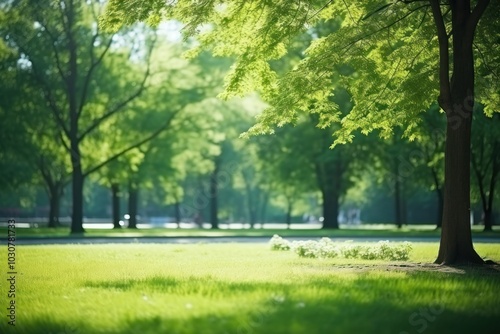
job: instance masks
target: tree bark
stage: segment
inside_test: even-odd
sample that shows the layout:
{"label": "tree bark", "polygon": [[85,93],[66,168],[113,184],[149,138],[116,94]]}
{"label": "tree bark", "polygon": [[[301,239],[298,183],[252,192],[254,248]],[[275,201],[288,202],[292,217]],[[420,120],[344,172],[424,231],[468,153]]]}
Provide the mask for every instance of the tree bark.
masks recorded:
{"label": "tree bark", "polygon": [[78,162],[72,160],[73,164],[72,187],[72,215],[71,230],[71,234],[78,234],[86,232],[83,227],[83,190],[84,178],[82,174],[82,169],[80,164],[79,166],[79,159],[74,159],[78,161]]}
{"label": "tree bark", "polygon": [[445,155],[445,180],[443,216],[441,239],[438,257],[435,263],[446,264],[469,263],[483,263],[483,261],[475,251],[472,242],[470,222],[470,169],[469,165],[470,157],[470,118],[463,120],[462,124],[454,130],[450,124],[448,124],[446,148]]}
{"label": "tree bark", "polygon": [[77,82],[78,76],[77,45],[74,34],[75,15],[73,2],[69,2],[67,12],[67,22],[66,33],[68,40],[69,61],[68,66],[69,72],[66,80],[67,84],[67,96],[69,104],[69,112],[70,126],[69,135],[71,154],[72,176],[72,213],[71,234],[84,233],[83,224],[83,193],[84,177],[81,162],[79,131],[79,108],[77,100],[78,92]]}
{"label": "tree bark", "polygon": [[113,228],[116,229],[120,229],[121,227],[120,222],[121,218],[120,209],[120,201],[119,184],[114,183],[111,185],[112,195],[112,206]]}
{"label": "tree bark", "polygon": [[434,18],[437,27],[440,53],[440,95],[438,99],[440,105],[446,113],[447,121],[445,152],[445,177],[443,218],[440,245],[436,263],[443,264],[485,264],[473,248],[470,223],[470,182],[471,136],[472,110],[474,103],[474,65],[472,47],[475,28],[489,1],[485,0],[480,0],[471,14],[470,0],[461,0],[451,1],[453,40],[452,38],[453,62],[452,76],[449,80],[449,47],[447,34],[440,8],[439,1],[430,0]]}
{"label": "tree bark", "polygon": [[128,227],[130,229],[137,229],[137,224],[138,202],[138,192],[139,192],[136,186],[131,183],[130,182],[128,193],[129,191],[128,206],[128,211],[129,216]]}

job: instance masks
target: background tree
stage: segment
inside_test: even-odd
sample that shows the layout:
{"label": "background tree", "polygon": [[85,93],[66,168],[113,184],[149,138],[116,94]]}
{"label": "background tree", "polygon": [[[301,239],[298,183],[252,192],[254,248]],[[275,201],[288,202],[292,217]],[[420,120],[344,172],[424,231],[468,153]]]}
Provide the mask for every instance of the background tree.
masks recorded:
{"label": "background tree", "polygon": [[493,207],[495,196],[495,190],[500,174],[500,118],[498,114],[495,114],[491,117],[485,116],[480,109],[474,113],[473,129],[475,134],[472,138],[472,158],[471,163],[480,197],[482,209],[482,219],[484,223],[484,231],[491,231],[494,223]]}
{"label": "background tree", "polygon": [[[94,166],[89,167],[86,163],[82,148],[88,138],[99,131],[99,127],[111,117],[124,109],[127,104],[139,96],[144,89],[149,72],[146,64],[143,73],[127,86],[122,80],[121,91],[106,91],[107,86],[101,86],[96,78],[109,72],[102,65],[105,58],[112,53],[113,35],[103,33],[97,25],[97,18],[102,8],[102,3],[98,1],[79,1],[67,0],[58,2],[44,1],[13,1],[1,9],[8,17],[2,38],[16,50],[43,94],[44,100],[57,124],[61,140],[71,160],[72,192],[72,218],[71,233],[83,232],[82,222],[83,216],[83,185],[85,177],[116,157],[107,157]],[[129,54],[139,61],[141,57],[147,63],[150,51],[141,56],[137,49],[137,44],[132,44]],[[102,98],[106,93],[106,103],[101,104]],[[121,35],[121,39],[126,39],[126,35]],[[129,69],[123,68],[123,74]],[[137,73],[135,70],[127,73]]]}
{"label": "background tree", "polygon": [[54,122],[41,94],[27,71],[29,65],[19,59],[15,51],[11,50],[10,56],[3,59],[0,72],[3,78],[2,95],[0,106],[3,115],[2,130],[2,153],[6,166],[2,168],[3,184],[13,191],[25,184],[34,190],[41,185],[45,190],[49,201],[48,222],[49,227],[58,227],[60,200],[69,179],[69,159],[67,159],[57,126]]}
{"label": "background tree", "polygon": [[444,204],[444,143],[446,123],[446,118],[441,113],[437,112],[439,107],[437,105],[430,108],[430,110],[423,115],[423,121],[419,127],[421,129],[419,138],[417,140],[418,150],[419,148],[418,161],[414,162],[420,167],[419,170],[423,177],[418,179],[430,180],[424,175],[431,175],[431,181],[423,181],[427,184],[431,184],[429,188],[435,192],[438,203],[438,209],[436,219],[436,224],[437,228],[441,228],[443,214]]}

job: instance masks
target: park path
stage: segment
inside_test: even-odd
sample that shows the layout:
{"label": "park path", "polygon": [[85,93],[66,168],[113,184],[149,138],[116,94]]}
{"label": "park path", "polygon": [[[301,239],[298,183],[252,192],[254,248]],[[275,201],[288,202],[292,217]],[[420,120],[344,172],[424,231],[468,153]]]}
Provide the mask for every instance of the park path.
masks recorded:
{"label": "park path", "polygon": [[[139,243],[144,244],[148,243],[173,244],[221,243],[267,243],[271,239],[268,237],[250,237],[246,236],[238,237],[230,236],[232,237],[65,237],[43,238],[19,238],[15,241],[17,245],[45,245],[56,244],[60,245],[65,244],[108,244]],[[340,237],[338,238],[332,237],[332,241],[342,242],[350,240],[357,242],[377,242],[381,240],[385,240],[397,242],[407,241],[414,242],[439,242],[439,237],[385,237]],[[500,238],[480,237],[473,240],[476,243],[500,243]],[[321,237],[286,237],[284,238],[291,241],[296,240],[319,240]],[[6,239],[2,242],[6,243]]]}

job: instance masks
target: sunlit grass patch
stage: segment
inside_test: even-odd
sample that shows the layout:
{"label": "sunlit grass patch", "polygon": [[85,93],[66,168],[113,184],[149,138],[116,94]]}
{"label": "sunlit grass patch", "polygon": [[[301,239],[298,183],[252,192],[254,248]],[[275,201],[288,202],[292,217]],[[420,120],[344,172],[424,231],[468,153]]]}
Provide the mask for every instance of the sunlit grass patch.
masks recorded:
{"label": "sunlit grass patch", "polygon": [[[498,274],[466,268],[450,272],[412,270],[417,262],[431,263],[437,252],[437,243],[415,244],[409,262],[389,262],[381,260],[301,258],[291,252],[272,252],[267,244],[204,244],[182,245],[138,244],[97,245],[18,246],[17,317],[17,333],[308,333],[417,333],[422,324],[421,310],[434,311],[426,322],[426,333],[488,332],[489,326],[495,325],[500,314],[497,292],[500,281]],[[500,261],[500,244],[477,244],[478,253]],[[0,325],[0,333],[11,333],[10,329],[4,321]],[[0,254],[5,259],[6,252],[2,248]],[[5,285],[0,294],[5,295]]]}

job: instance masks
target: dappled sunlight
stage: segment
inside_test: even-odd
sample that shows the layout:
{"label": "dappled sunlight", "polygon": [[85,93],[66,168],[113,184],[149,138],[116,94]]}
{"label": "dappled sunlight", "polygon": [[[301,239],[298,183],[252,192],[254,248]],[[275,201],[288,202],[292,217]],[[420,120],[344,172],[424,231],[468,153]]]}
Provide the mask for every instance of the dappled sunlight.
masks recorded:
{"label": "dappled sunlight", "polygon": [[[395,329],[399,330],[416,329],[407,319],[415,312],[434,311],[433,321],[428,323],[430,333],[448,333],[461,332],[463,323],[468,327],[473,322],[478,329],[487,328],[495,318],[493,314],[499,312],[498,303],[493,311],[482,304],[494,305],[491,298],[468,300],[474,302],[474,312],[470,314],[470,307],[457,294],[468,295],[490,291],[499,281],[477,276],[477,282],[471,287],[466,279],[441,273],[386,272],[373,270],[370,272],[349,276],[334,275],[317,278],[311,277],[285,283],[273,283],[253,282],[237,283],[214,279],[212,276],[179,278],[157,276],[144,279],[137,279],[106,281],[91,281],[84,283],[86,298],[94,301],[99,298],[97,309],[109,309],[114,311],[98,313],[82,311],[93,320],[80,325],[71,317],[65,322],[52,322],[50,315],[42,322],[40,316],[30,317],[24,321],[21,328],[32,333],[45,333],[39,329],[56,330],[65,327],[78,329],[80,333],[95,333],[100,331],[107,333],[174,333],[305,333],[343,333],[350,332],[367,333],[375,331],[379,333],[394,333]],[[62,303],[62,307],[73,307],[81,313],[81,305]],[[451,281],[444,284],[436,284],[436,275]],[[408,295],[412,295],[412,301],[407,300]]]}

